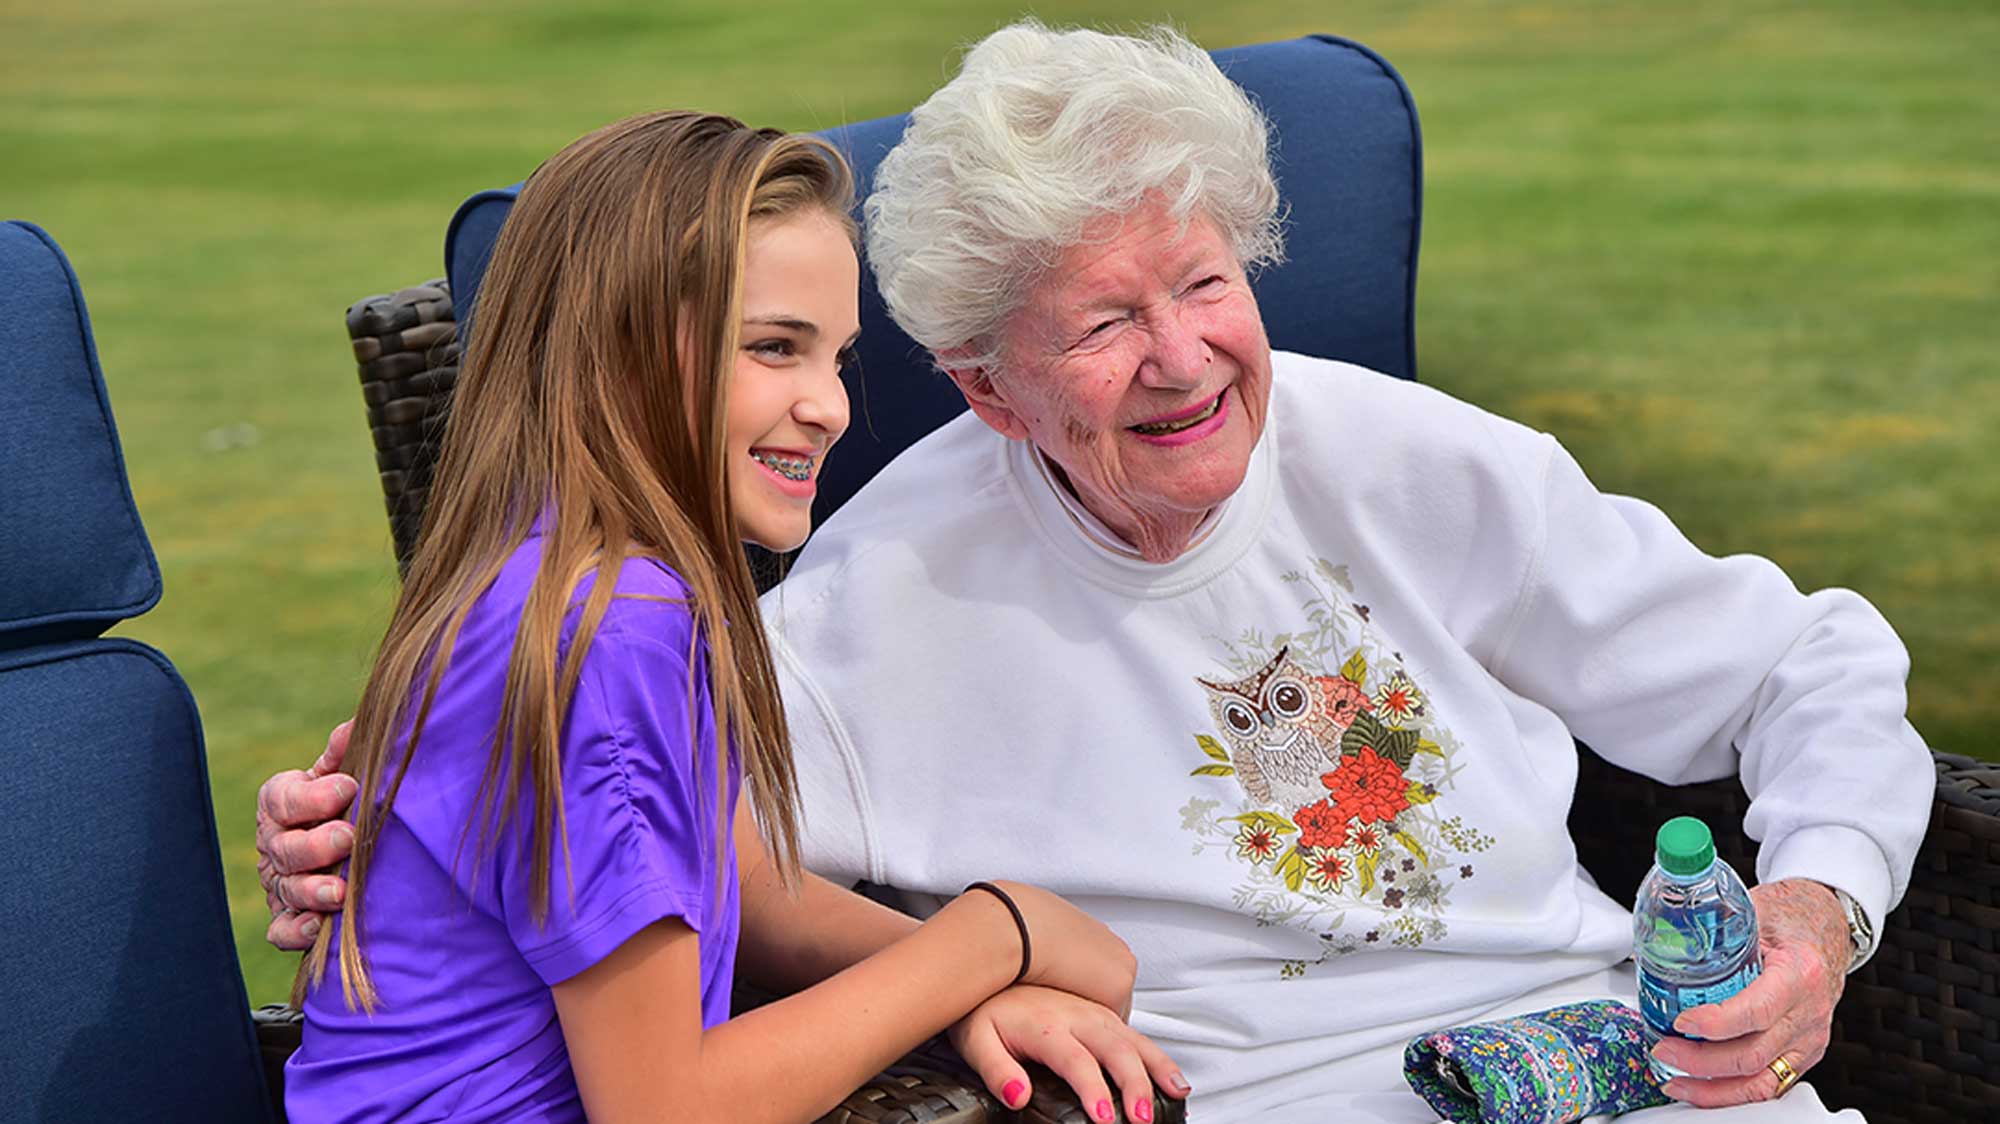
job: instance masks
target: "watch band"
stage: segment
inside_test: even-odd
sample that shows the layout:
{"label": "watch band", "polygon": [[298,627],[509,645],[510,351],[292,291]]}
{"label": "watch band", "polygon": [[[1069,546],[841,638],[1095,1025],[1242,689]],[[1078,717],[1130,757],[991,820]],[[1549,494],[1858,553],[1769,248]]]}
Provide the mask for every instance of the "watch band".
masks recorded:
{"label": "watch band", "polygon": [[1841,905],[1847,921],[1851,954],[1847,972],[1851,973],[1860,967],[1875,951],[1877,937],[1874,926],[1861,906],[1849,893],[1834,887],[1830,887]]}

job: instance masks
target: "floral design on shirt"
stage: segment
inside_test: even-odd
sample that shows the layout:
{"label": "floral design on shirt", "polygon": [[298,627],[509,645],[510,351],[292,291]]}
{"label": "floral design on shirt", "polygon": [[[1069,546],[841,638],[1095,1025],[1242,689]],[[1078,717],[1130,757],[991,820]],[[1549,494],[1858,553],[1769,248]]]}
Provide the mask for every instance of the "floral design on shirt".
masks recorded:
{"label": "floral design on shirt", "polygon": [[1216,727],[1194,737],[1204,760],[1190,775],[1231,784],[1193,798],[1180,810],[1182,826],[1196,836],[1195,852],[1220,847],[1249,870],[1232,895],[1234,904],[1265,924],[1293,926],[1317,933],[1323,950],[1317,960],[1286,961],[1281,974],[1298,977],[1311,965],[1373,945],[1421,946],[1445,938],[1451,890],[1474,875],[1469,853],[1487,850],[1493,840],[1442,809],[1456,783],[1459,742],[1441,722],[1419,676],[1381,637],[1367,606],[1355,603],[1347,568],[1319,560],[1310,574],[1286,573],[1282,580],[1303,587],[1306,629],[1268,637],[1254,630],[1225,645],[1234,679],[1198,677]]}

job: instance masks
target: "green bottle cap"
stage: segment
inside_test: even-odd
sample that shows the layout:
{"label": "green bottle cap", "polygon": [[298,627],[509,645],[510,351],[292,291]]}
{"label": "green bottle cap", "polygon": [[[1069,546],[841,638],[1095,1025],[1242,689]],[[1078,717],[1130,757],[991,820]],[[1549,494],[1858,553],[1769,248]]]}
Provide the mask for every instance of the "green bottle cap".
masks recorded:
{"label": "green bottle cap", "polygon": [[1701,819],[1683,815],[1668,821],[1659,829],[1656,839],[1656,856],[1658,864],[1669,873],[1682,876],[1700,874],[1711,866],[1716,856],[1711,831]]}

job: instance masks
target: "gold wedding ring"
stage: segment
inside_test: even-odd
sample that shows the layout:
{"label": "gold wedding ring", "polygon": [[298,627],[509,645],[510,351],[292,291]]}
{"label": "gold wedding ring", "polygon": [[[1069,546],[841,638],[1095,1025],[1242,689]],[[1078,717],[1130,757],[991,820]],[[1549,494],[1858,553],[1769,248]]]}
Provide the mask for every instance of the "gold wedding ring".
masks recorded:
{"label": "gold wedding ring", "polygon": [[1781,1055],[1766,1067],[1779,1079],[1775,1097],[1782,1097],[1800,1078],[1801,1074]]}

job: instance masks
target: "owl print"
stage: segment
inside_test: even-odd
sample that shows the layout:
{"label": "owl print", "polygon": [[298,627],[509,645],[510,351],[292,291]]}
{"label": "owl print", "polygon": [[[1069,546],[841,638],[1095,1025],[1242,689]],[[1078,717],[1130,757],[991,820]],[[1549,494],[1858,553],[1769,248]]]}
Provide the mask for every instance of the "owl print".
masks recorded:
{"label": "owl print", "polygon": [[1229,683],[1195,679],[1207,691],[1210,710],[1228,746],[1235,777],[1252,800],[1289,812],[1325,798],[1328,791],[1320,778],[1339,764],[1341,736],[1360,714],[1374,708],[1364,691],[1345,678],[1317,675],[1288,658],[1288,646],[1250,676]]}

